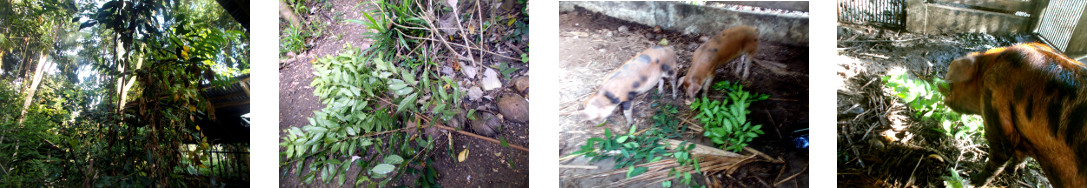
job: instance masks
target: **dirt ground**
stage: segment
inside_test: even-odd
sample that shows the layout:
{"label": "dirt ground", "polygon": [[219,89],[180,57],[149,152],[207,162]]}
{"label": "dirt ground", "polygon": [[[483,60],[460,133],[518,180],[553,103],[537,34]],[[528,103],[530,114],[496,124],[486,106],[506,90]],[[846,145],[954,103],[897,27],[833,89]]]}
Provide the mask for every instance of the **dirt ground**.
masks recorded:
{"label": "dirt ground", "polygon": [[[638,52],[654,45],[663,38],[667,38],[679,56],[680,76],[685,75],[692,53],[701,43],[699,36],[679,34],[673,31],[654,32],[652,27],[624,21],[579,9],[560,13],[560,72],[559,83],[563,88],[559,91],[560,107],[560,157],[573,153],[591,137],[602,137],[605,129],[610,129],[614,132],[625,132],[628,127],[621,113],[617,110],[604,126],[594,126],[578,114],[584,100],[597,89],[604,76],[620,66]],[[794,132],[808,127],[808,46],[792,46],[762,41],[755,59],[760,63],[752,63],[749,84],[745,84],[745,90],[772,95],[771,99],[753,103],[749,117],[754,124],[763,124],[764,134],[751,143],[751,147],[775,157],[783,157],[785,164],[754,163],[745,166],[729,177],[716,177],[727,183],[726,187],[747,186],[764,187],[790,175],[801,173],[798,177],[784,182],[779,187],[808,187],[807,173],[808,159],[808,149],[797,149],[792,140],[807,131]],[[581,178],[585,176],[613,170],[615,162],[610,159],[589,163],[587,158],[579,157],[566,161],[559,161],[563,165],[588,165],[600,167],[593,170],[574,168],[560,168],[561,186],[566,187],[589,187],[606,186],[625,177],[618,175],[601,178]],[[657,102],[676,106],[684,118],[693,119],[681,97],[674,99],[670,97],[671,84],[665,83],[665,95],[658,94],[655,88],[634,100],[634,119],[638,127],[649,127],[655,111],[651,104]],[[730,68],[721,68],[716,73],[716,81],[726,80],[737,81]],[[686,133],[683,139],[706,145],[713,145],[699,133]],[[712,99],[723,99],[722,93],[710,93]],[[695,178],[702,184],[702,176]],[[651,184],[647,186],[661,186],[658,184]],[[685,95],[680,90],[679,97]]]}
{"label": "dirt ground", "polygon": [[[367,48],[371,42],[365,39],[362,34],[366,32],[361,24],[346,22],[345,19],[363,19],[362,13],[366,11],[360,3],[369,3],[349,0],[328,0],[326,3],[309,2],[306,7],[318,7],[313,14],[298,14],[311,22],[318,20],[322,23],[325,31],[320,37],[311,39],[306,43],[311,45],[307,51],[296,55],[292,54],[281,57],[280,80],[280,130],[308,125],[307,118],[313,116],[313,111],[325,108],[313,94],[314,89],[310,84],[314,77],[312,63],[318,58],[339,53],[348,42],[356,47]],[[432,165],[437,170],[440,184],[449,187],[526,187],[528,183],[528,152],[500,146],[494,143],[454,133],[448,133],[443,130],[429,159],[433,161]],[[498,113],[496,101],[503,94],[515,94],[513,80],[500,78],[503,88],[483,92],[484,98],[477,100],[470,100],[465,96],[465,107],[487,112]],[[501,131],[491,138],[504,138],[509,144],[528,147],[528,123],[519,123],[505,120]],[[280,187],[303,187],[298,176],[288,175],[281,176]],[[512,78],[527,76],[528,68],[525,63],[508,63],[520,69],[510,74]],[[459,152],[467,147],[470,154],[465,161],[457,163],[454,152]],[[459,74],[453,80],[460,80],[462,90],[476,82]],[[413,185],[414,178],[404,177],[393,185]],[[280,171],[281,175],[297,173],[293,166],[283,166]],[[351,168],[347,181],[352,183],[361,168]],[[317,181],[304,187],[337,187],[335,183],[326,185]],[[480,66],[489,66],[497,61],[488,59]],[[281,131],[280,137],[287,135]],[[453,148],[449,148],[451,139]],[[484,73],[480,68],[479,75]],[[347,182],[346,186],[354,185]],[[286,150],[280,147],[281,152]]]}
{"label": "dirt ground", "polygon": [[[977,135],[972,139],[954,139],[938,131],[940,126],[932,122],[922,122],[912,116],[914,112],[907,109],[903,103],[884,88],[880,78],[893,69],[904,69],[915,79],[922,78],[943,77],[951,61],[970,52],[1038,40],[1029,34],[995,36],[984,34],[959,34],[927,36],[853,25],[838,25],[838,77],[842,83],[837,92],[838,132],[838,186],[845,187],[944,187],[944,177],[951,177],[950,169],[955,169],[964,180],[982,168],[987,158],[987,143]],[[1007,170],[989,185],[1003,187],[1047,187],[1048,183],[1035,161],[1030,159],[1025,168],[1014,172]]]}

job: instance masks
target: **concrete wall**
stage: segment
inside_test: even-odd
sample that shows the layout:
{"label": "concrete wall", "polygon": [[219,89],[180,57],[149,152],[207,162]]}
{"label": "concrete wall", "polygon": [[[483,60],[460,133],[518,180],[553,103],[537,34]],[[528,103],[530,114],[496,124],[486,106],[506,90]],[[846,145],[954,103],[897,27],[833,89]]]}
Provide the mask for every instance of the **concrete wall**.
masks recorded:
{"label": "concrete wall", "polygon": [[[728,1],[726,2],[720,2],[722,3],[758,7],[774,9],[790,10],[794,11],[798,11],[809,12],[809,3],[806,1]],[[707,1],[707,4],[713,2]]]}
{"label": "concrete wall", "polygon": [[1002,10],[1014,13],[1015,11],[1030,12],[1034,10],[1035,1],[1013,0],[933,0],[934,3],[941,4],[958,4],[982,8],[996,10]]}
{"label": "concrete wall", "polygon": [[1013,14],[964,8],[932,3],[925,3],[924,0],[907,0],[907,7],[906,29],[910,32],[928,34],[959,33],[988,33],[999,34],[1032,32],[1031,22],[1034,20],[1029,17],[1017,16]]}
{"label": "concrete wall", "polygon": [[730,10],[672,2],[572,2],[568,1],[560,3],[560,10],[568,11],[575,6],[591,11],[601,13],[608,16],[649,26],[659,26],[664,29],[689,34],[712,35],[725,29],[740,25],[746,25],[756,27],[760,32],[760,40],[786,44],[808,46],[808,16],[783,15],[760,12],[736,10]]}

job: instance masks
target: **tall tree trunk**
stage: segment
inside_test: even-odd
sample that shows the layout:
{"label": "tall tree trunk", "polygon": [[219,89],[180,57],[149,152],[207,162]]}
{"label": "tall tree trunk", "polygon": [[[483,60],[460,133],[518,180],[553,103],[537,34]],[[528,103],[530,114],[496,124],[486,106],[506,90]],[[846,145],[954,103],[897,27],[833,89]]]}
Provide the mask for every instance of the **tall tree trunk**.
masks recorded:
{"label": "tall tree trunk", "polygon": [[121,101],[122,101],[119,106],[119,111],[123,112],[126,104],[128,91],[129,91],[134,84],[137,76],[134,72],[142,67],[142,63],[143,61],[142,57],[138,57],[137,59],[137,63],[135,69],[132,70],[133,74],[130,74],[130,77],[127,82],[125,82],[121,92]]}
{"label": "tall tree trunk", "polygon": [[27,96],[23,105],[22,111],[20,117],[19,124],[21,125],[25,119],[25,115],[30,105],[33,100],[38,85],[39,85],[44,72],[44,67],[46,67],[48,63],[46,62],[47,56],[47,52],[43,51],[40,56],[39,61],[36,68],[32,84],[30,85],[29,89],[26,90]]}

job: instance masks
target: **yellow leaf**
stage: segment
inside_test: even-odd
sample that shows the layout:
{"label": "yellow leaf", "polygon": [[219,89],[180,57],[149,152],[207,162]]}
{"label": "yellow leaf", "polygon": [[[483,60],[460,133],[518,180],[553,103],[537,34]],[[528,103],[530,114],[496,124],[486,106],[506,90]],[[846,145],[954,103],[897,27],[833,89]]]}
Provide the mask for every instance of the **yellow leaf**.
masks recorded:
{"label": "yellow leaf", "polygon": [[193,106],[189,106],[190,111],[196,111],[195,107]]}
{"label": "yellow leaf", "polygon": [[466,148],[460,152],[458,156],[458,162],[463,162],[465,160],[469,153],[469,150]]}
{"label": "yellow leaf", "polygon": [[201,130],[199,125],[197,125],[196,128],[197,131],[200,131]]}
{"label": "yellow leaf", "polygon": [[188,53],[190,49],[191,48],[187,46],[183,46],[183,50],[181,55],[182,55],[184,59],[188,59],[189,58],[189,54]]}
{"label": "yellow leaf", "polygon": [[475,33],[475,27],[472,25],[467,26],[469,27],[469,33],[474,35]]}
{"label": "yellow leaf", "polygon": [[[512,18],[508,21],[507,26],[512,26],[512,25],[516,20],[516,18]],[[507,18],[508,17],[511,15],[507,14]]]}

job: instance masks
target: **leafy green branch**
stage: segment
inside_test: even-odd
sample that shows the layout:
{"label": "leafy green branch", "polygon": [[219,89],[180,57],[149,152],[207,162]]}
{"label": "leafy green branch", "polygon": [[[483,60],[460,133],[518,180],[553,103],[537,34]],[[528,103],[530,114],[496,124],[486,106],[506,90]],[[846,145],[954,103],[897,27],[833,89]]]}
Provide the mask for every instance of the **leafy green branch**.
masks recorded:
{"label": "leafy green branch", "polygon": [[724,149],[739,152],[752,140],[762,134],[761,125],[753,125],[747,120],[747,116],[750,112],[748,108],[752,102],[769,99],[769,95],[763,94],[753,94],[743,90],[743,86],[738,83],[731,83],[727,81],[723,81],[714,84],[713,89],[727,91],[727,96],[726,100],[719,101],[710,99],[706,97],[696,100],[691,104],[690,108],[699,114],[694,118],[700,120],[705,129],[703,135],[709,138],[716,144],[722,145]]}
{"label": "leafy green branch", "polygon": [[947,82],[935,77],[931,80],[918,80],[910,78],[905,71],[893,71],[882,78],[885,87],[891,90],[892,94],[902,99],[905,104],[915,111],[914,116],[921,118],[922,121],[934,121],[940,125],[940,129],[935,129],[949,136],[954,136],[957,138],[965,138],[970,135],[979,134],[985,134],[982,130],[983,122],[979,116],[975,115],[963,115],[953,111],[945,105],[943,95],[939,92],[938,88]]}

